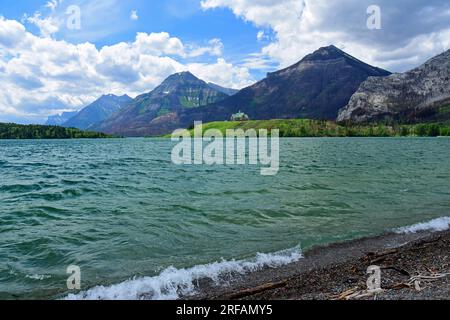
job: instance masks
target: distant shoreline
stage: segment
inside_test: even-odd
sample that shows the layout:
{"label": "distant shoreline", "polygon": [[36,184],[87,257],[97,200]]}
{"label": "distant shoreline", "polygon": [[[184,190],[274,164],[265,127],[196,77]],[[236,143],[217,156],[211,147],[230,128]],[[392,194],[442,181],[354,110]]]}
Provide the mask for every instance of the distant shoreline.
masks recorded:
{"label": "distant shoreline", "polygon": [[[450,124],[446,123],[391,124],[373,124],[361,125],[341,124],[331,121],[303,119],[273,119],[271,120],[233,121],[213,122],[203,124],[203,132],[213,129],[219,130],[225,137],[227,130],[240,130],[245,133],[249,131],[254,130],[257,135],[261,129],[269,130],[269,136],[272,130],[279,130],[279,136],[282,138],[312,138],[355,137],[450,137]],[[11,123],[0,123],[0,140],[33,140],[56,139],[98,139],[125,138],[121,135],[114,135],[91,131],[84,131],[74,128],[69,128],[57,126],[41,125],[22,125]],[[167,134],[160,136],[143,136],[139,138],[170,138],[172,134]],[[193,134],[193,128],[188,129]]]}
{"label": "distant shoreline", "polygon": [[22,125],[11,123],[0,123],[0,140],[33,140],[56,139],[96,139],[119,138],[115,136],[97,132],[84,131],[74,128],[67,128],[58,126],[40,125]]}
{"label": "distant shoreline", "polygon": [[[202,124],[203,133],[210,129],[219,130],[225,136],[227,130],[244,130],[242,131],[255,130],[257,135],[260,129],[264,129],[269,131],[269,136],[271,130],[278,129],[280,138],[297,137],[295,138],[356,137],[442,137],[450,136],[450,123],[428,123],[406,124],[368,124],[364,125],[342,124],[333,121],[302,119],[273,119],[271,120],[229,121],[213,122]],[[194,129],[191,126],[188,130],[193,134]],[[171,138],[170,133],[162,137]]]}

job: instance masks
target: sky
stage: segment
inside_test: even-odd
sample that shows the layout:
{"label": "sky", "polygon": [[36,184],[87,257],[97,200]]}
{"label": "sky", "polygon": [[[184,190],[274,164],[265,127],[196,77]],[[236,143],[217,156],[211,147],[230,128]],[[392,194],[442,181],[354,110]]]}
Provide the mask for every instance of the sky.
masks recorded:
{"label": "sky", "polygon": [[289,66],[320,47],[333,44],[361,60],[393,72],[402,72],[412,69],[434,56],[450,48],[450,1],[444,0],[184,0],[0,0],[0,79],[2,86],[0,93],[0,122],[43,123],[48,116],[82,108],[104,94],[127,94],[133,97],[152,90],[171,74],[183,71],[190,71],[203,80],[239,90],[265,77],[267,73]]}

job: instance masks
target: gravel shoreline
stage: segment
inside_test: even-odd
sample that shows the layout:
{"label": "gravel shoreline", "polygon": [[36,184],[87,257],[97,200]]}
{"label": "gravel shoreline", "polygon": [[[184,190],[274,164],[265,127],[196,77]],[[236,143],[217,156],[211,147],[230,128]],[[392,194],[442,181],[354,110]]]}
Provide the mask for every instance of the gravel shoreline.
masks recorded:
{"label": "gravel shoreline", "polygon": [[[305,258],[295,263],[274,269],[269,268],[243,276],[236,277],[225,287],[218,287],[206,282],[200,284],[203,293],[194,297],[194,300],[330,300],[370,299],[389,300],[450,300],[450,230],[434,233],[426,232],[407,234],[387,234],[377,237],[362,239],[313,248],[304,254]],[[382,291],[375,294],[367,292],[368,268],[371,264],[381,267]]]}

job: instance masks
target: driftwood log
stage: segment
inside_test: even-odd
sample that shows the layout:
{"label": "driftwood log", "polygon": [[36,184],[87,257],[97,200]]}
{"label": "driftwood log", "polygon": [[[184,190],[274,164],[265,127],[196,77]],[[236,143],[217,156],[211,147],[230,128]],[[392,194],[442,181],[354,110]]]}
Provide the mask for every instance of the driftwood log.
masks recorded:
{"label": "driftwood log", "polygon": [[286,286],[288,282],[289,281],[285,280],[280,282],[274,283],[270,283],[266,284],[256,287],[235,292],[225,297],[225,300],[235,300],[240,299],[260,293],[270,290],[281,288]]}

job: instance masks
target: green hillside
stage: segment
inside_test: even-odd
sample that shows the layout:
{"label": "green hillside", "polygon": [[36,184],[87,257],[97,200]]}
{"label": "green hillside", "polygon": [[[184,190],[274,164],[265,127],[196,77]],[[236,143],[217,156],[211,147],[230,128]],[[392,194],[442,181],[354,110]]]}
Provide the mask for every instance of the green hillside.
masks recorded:
{"label": "green hillside", "polygon": [[269,120],[238,122],[214,122],[203,124],[203,131],[211,129],[219,129],[224,135],[227,129],[244,129],[242,130],[254,129],[258,130],[263,129],[280,129],[280,137],[384,137],[407,136],[423,136],[427,137],[446,136],[450,136],[450,124],[433,123],[409,125],[385,125],[347,126],[339,125],[331,121],[324,121],[301,119],[293,119],[291,120]]}

